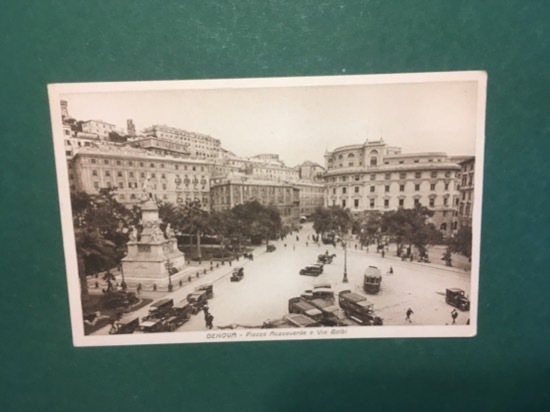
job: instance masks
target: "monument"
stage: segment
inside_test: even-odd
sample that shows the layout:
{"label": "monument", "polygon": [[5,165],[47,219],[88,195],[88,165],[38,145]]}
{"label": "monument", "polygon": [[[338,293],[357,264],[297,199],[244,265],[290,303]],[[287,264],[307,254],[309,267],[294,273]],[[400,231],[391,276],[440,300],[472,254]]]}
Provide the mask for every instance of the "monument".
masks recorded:
{"label": "monument", "polygon": [[130,233],[129,240],[127,244],[127,255],[122,260],[122,270],[126,283],[133,286],[140,282],[144,287],[153,283],[160,288],[171,283],[185,265],[185,255],[177,248],[177,240],[169,223],[164,232],[160,228],[160,222],[157,205],[146,181],[143,185],[143,196],[144,202],[141,206],[142,214],[141,221],[143,228],[140,234],[135,226]]}

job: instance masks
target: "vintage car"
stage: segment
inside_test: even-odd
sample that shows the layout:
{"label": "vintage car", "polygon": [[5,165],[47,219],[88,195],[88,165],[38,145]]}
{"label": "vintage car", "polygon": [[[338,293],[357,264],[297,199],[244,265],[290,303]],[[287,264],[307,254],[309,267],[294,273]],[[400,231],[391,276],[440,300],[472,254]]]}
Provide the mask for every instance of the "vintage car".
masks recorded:
{"label": "vintage car", "polygon": [[214,297],[213,286],[213,284],[209,283],[208,283],[197,286],[195,289],[195,291],[206,291],[207,297],[207,299],[210,299]]}
{"label": "vintage car", "polygon": [[446,291],[446,303],[459,309],[463,311],[468,311],[470,308],[470,301],[466,296],[464,290],[457,288],[447,288]]}
{"label": "vintage car", "polygon": [[244,276],[244,271],[243,267],[237,267],[233,269],[230,280],[232,281],[230,282],[237,282],[241,280]]}
{"label": "vintage car", "polygon": [[274,252],[276,249],[277,248],[273,245],[270,244],[266,246],[266,252]]}
{"label": "vintage car", "polygon": [[383,319],[375,315],[373,304],[369,302],[365,296],[352,292],[349,290],[344,290],[339,293],[339,304],[347,317],[352,320],[362,325],[371,326],[378,326],[383,325]]}
{"label": "vintage car", "polygon": [[309,265],[304,268],[300,270],[299,274],[301,275],[310,276],[318,276],[323,273],[323,267],[318,265]]}
{"label": "vintage car", "polygon": [[301,314],[290,314],[283,317],[286,322],[287,322],[290,327],[318,327],[322,326],[320,323],[312,319],[305,315]]}
{"label": "vintage car", "polygon": [[114,321],[109,331],[109,334],[131,334],[139,328],[140,324],[139,317],[131,316],[127,316],[115,321]]}
{"label": "vintage car", "polygon": [[170,313],[170,315],[174,316],[177,318],[174,322],[179,326],[183,324],[189,320],[194,308],[188,301],[189,300],[185,299],[174,304]]}
{"label": "vintage car", "polygon": [[317,308],[310,303],[305,299],[301,297],[296,297],[289,299],[288,307],[289,313],[294,314],[301,314],[307,316],[315,321],[319,321],[323,319],[323,315],[322,311]]}
{"label": "vintage car", "polygon": [[206,305],[207,305],[207,299],[208,301],[207,293],[204,289],[200,291],[196,291],[187,295],[187,299],[192,308],[192,313],[196,314],[197,313]]}
{"label": "vintage car", "polygon": [[142,321],[139,327],[135,332],[140,333],[138,332],[147,333],[153,333],[162,332],[166,331],[165,318],[150,318]]}
{"label": "vintage car", "polygon": [[161,318],[167,314],[171,309],[173,305],[173,299],[162,299],[152,304],[149,308],[149,313],[142,320],[147,320],[153,318]]}
{"label": "vintage car", "polygon": [[375,266],[370,266],[365,270],[364,279],[364,283],[363,287],[365,292],[372,294],[377,294],[380,290],[380,286],[382,278],[381,271]]}

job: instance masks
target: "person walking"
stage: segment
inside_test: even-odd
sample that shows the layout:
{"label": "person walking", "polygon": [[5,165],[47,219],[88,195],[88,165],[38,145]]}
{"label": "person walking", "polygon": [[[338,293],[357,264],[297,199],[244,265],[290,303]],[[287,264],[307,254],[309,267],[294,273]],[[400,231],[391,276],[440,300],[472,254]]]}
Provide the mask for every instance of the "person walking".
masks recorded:
{"label": "person walking", "polygon": [[394,272],[392,266],[390,266],[389,270],[389,274],[392,275],[393,275]]}
{"label": "person walking", "polygon": [[208,313],[205,317],[205,322],[206,326],[208,329],[212,329],[213,327],[213,320],[214,318],[212,314]]}
{"label": "person walking", "polygon": [[407,311],[406,312],[406,321],[409,321],[407,322],[412,323],[411,316],[413,314],[414,314],[413,310],[409,307]]}
{"label": "person walking", "polygon": [[141,283],[138,283],[136,289],[137,295],[140,295],[142,288],[142,287]]}
{"label": "person walking", "polygon": [[458,316],[458,311],[457,313],[456,309],[453,309],[452,313],[451,311],[452,323],[452,324],[456,324],[456,320]]}

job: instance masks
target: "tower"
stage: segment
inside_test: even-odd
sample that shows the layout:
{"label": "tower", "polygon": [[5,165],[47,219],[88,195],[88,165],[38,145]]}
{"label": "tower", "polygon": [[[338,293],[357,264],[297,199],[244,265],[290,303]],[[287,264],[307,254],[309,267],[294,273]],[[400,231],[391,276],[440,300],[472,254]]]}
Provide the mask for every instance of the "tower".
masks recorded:
{"label": "tower", "polygon": [[131,137],[135,137],[136,135],[136,133],[135,124],[134,124],[132,119],[128,119],[127,122],[127,134]]}
{"label": "tower", "polygon": [[61,107],[61,112],[62,118],[63,120],[70,117],[69,115],[68,108],[68,103],[66,100],[62,100],[60,101]]}

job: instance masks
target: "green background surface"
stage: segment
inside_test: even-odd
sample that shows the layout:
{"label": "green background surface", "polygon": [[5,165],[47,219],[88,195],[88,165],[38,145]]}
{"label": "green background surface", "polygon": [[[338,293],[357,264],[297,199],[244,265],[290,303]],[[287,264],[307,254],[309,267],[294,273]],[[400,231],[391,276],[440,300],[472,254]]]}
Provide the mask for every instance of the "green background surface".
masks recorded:
{"label": "green background surface", "polygon": [[[0,232],[2,267],[0,280],[2,321],[0,381],[0,409],[7,411],[115,411],[214,410],[271,411],[340,410],[550,410],[548,383],[550,378],[548,193],[550,124],[549,1],[174,1],[40,1],[1,1],[0,14],[0,73],[1,201]],[[487,70],[488,88],[478,337],[460,339],[397,339],[161,345],[134,347],[73,348],[71,339],[67,292],[46,83],[69,82],[263,77],[350,74],[463,70]]]}

